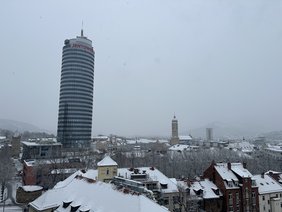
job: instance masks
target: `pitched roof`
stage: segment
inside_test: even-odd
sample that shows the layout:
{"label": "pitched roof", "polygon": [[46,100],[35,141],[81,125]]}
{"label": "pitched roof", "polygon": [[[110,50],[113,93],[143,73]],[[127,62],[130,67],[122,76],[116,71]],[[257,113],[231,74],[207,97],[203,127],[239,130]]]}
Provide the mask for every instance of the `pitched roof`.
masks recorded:
{"label": "pitched roof", "polygon": [[105,158],[103,159],[99,162],[96,164],[99,166],[117,166],[118,164],[109,156],[105,156],[107,157],[103,157]]}
{"label": "pitched roof", "polygon": [[259,194],[265,194],[269,193],[282,192],[282,186],[271,177],[269,175],[265,174],[263,176],[261,175],[254,175],[253,177],[255,180],[258,187],[258,190]]}
{"label": "pitched roof", "polygon": [[234,173],[230,170],[228,169],[227,164],[228,163],[216,163],[216,165],[214,166],[219,175],[221,176],[223,180],[237,180],[238,182],[238,179]]}
{"label": "pitched roof", "polygon": [[243,178],[246,178],[253,177],[253,176],[247,169],[243,167],[242,163],[231,163],[231,168],[234,173],[235,171],[235,173]]}
{"label": "pitched roof", "polygon": [[[68,179],[52,189],[46,192],[34,201],[29,204],[37,210],[44,210],[54,208],[58,208],[54,211],[61,212],[70,211],[71,206],[75,207],[75,206],[79,207],[78,210],[82,211],[87,209],[91,211],[97,211],[101,212],[112,211],[121,211],[144,212],[148,211],[161,212],[169,211],[168,210],[142,195],[136,196],[138,195],[125,194],[116,190],[114,190],[111,184],[101,182],[97,182],[83,177],[79,174],[74,177],[72,176]],[[71,203],[64,208],[64,203]]]}
{"label": "pitched roof", "polygon": [[[206,199],[216,199],[221,198],[219,197],[223,195],[222,194],[217,186],[211,181],[207,179],[205,179],[200,181],[194,182],[192,183],[190,189],[197,190],[201,189],[202,191],[203,189],[203,198]],[[218,194],[214,193],[217,191],[218,191]]]}

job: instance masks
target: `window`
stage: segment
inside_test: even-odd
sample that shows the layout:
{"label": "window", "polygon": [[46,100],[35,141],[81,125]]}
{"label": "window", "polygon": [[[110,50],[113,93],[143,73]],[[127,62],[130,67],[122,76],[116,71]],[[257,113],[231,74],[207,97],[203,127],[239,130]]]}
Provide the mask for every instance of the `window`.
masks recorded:
{"label": "window", "polygon": [[168,205],[169,203],[169,198],[167,197],[165,197],[163,201],[164,205]]}
{"label": "window", "polygon": [[229,206],[228,209],[229,212],[232,212],[233,211],[233,207],[231,206]]}
{"label": "window", "polygon": [[250,197],[249,191],[248,188],[245,188],[245,198],[247,201]]}
{"label": "window", "polygon": [[264,201],[265,200],[265,196],[262,196],[262,200]]}
{"label": "window", "polygon": [[106,172],[107,175],[109,175],[109,169],[107,169]]}
{"label": "window", "polygon": [[229,193],[228,197],[229,199],[229,205],[232,205],[233,203],[232,197],[232,193]]}

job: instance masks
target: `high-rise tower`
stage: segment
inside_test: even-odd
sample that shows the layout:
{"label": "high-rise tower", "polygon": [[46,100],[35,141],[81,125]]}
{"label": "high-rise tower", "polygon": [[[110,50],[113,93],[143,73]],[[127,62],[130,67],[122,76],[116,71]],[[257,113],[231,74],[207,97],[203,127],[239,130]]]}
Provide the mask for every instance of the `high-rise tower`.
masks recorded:
{"label": "high-rise tower", "polygon": [[94,59],[95,53],[92,46],[92,41],[83,35],[83,30],[81,30],[81,36],[77,36],[76,38],[65,40],[63,49],[62,58],[61,80],[59,106],[58,121],[57,136],[58,142],[61,142],[65,148],[76,147],[87,147],[89,144],[91,139],[92,121],[93,96],[94,68]]}
{"label": "high-rise tower", "polygon": [[174,117],[172,120],[172,135],[170,143],[172,145],[178,144],[179,143],[178,130],[178,119],[177,121],[175,114]]}

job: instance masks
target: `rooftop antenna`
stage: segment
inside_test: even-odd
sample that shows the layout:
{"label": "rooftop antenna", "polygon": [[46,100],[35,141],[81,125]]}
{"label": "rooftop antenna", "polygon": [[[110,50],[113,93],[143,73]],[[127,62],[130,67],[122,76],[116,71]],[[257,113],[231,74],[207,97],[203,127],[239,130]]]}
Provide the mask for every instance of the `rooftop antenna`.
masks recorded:
{"label": "rooftop antenna", "polygon": [[82,22],[81,35],[82,38],[83,36],[83,20]]}

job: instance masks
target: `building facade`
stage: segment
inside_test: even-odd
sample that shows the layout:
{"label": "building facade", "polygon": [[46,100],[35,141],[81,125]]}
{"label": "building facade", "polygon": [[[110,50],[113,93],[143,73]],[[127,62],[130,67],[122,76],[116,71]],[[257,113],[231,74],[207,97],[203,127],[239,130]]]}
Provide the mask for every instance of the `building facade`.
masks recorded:
{"label": "building facade", "polygon": [[92,125],[93,92],[94,76],[94,56],[95,54],[92,45],[92,41],[88,39],[84,36],[82,30],[81,35],[73,39],[66,39],[63,48],[62,63],[61,78],[60,93],[59,106],[58,121],[57,136],[58,142],[61,142],[65,148],[87,147],[90,145]]}
{"label": "building facade", "polygon": [[254,177],[258,186],[259,192],[259,203],[260,211],[263,212],[269,212],[267,211],[276,212],[280,212],[282,209],[282,186],[277,182],[270,176],[266,174],[262,174],[260,175],[255,175]]}
{"label": "building facade", "polygon": [[67,178],[68,177],[79,169],[85,169],[85,163],[80,161],[79,159],[71,158],[68,159],[62,158],[58,159],[54,159],[50,160],[46,159],[36,160],[23,160],[23,168],[22,181],[23,185],[38,185],[43,187],[46,189],[52,188],[56,183]]}
{"label": "building facade", "polygon": [[21,159],[21,160],[34,159],[53,159],[61,157],[61,154],[62,144],[54,141],[53,140],[49,141],[45,141],[44,140],[40,141],[33,142],[27,141],[22,141],[23,151]]}
{"label": "building facade", "polygon": [[175,114],[172,120],[172,126],[171,124],[172,129],[172,133],[171,142],[170,140],[171,145],[179,144],[178,128],[178,119],[177,121]]}
{"label": "building facade", "polygon": [[223,211],[236,212],[242,211],[247,212],[254,212],[259,211],[258,187],[253,176],[246,168],[246,164],[236,163],[213,163],[204,171],[204,178],[208,178],[210,180],[219,188],[223,195]]}

